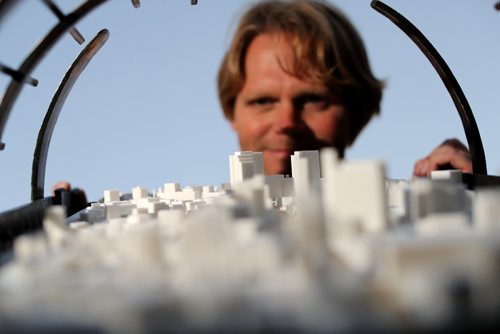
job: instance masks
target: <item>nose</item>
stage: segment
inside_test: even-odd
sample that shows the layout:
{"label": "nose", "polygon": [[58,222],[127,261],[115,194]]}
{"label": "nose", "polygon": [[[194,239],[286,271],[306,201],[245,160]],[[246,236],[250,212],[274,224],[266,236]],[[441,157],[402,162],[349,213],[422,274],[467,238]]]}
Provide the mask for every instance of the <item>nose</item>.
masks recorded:
{"label": "nose", "polygon": [[274,122],[275,128],[278,133],[288,133],[295,132],[299,129],[300,123],[299,116],[295,107],[292,102],[281,102],[276,110]]}

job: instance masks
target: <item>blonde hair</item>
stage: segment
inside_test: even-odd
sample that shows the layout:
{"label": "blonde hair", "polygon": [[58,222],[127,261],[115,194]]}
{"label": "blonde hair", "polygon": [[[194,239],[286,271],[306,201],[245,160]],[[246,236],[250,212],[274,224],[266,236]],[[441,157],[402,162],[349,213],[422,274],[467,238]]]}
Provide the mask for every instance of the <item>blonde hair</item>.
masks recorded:
{"label": "blonde hair", "polygon": [[284,71],[299,78],[324,84],[340,101],[346,110],[350,128],[346,144],[350,146],[372,116],[379,113],[382,94],[383,82],[375,78],[370,68],[365,48],[357,31],[347,18],[336,8],[320,0],[264,0],[249,8],[240,20],[229,48],[223,59],[218,75],[218,88],[219,98],[225,117],[231,121],[233,117],[235,101],[245,82],[245,59],[248,48],[255,37],[262,34],[290,37],[293,55],[290,64],[280,63]]}

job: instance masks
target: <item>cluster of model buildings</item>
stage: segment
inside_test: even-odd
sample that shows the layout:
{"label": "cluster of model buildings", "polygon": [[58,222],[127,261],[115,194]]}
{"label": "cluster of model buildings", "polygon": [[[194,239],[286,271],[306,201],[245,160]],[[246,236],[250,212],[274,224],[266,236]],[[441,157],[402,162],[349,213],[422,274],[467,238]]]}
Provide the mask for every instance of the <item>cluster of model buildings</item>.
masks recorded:
{"label": "cluster of model buildings", "polygon": [[47,211],[43,233],[22,236],[14,243],[14,259],[0,269],[0,319],[13,328],[29,330],[63,328],[86,330],[96,328],[108,332],[147,332],[164,330],[246,330],[343,331],[464,328],[468,326],[495,326],[500,304],[500,189],[465,190],[458,171],[435,171],[430,179],[386,180],[384,163],[376,161],[341,162],[332,148],[316,151],[295,152],[292,158],[292,176],[264,175],[262,153],[238,152],[229,157],[230,183],[219,186],[194,186],[181,188],[178,183],[168,183],[153,192],[138,186],[127,196],[115,190],[104,191],[104,201],[92,204],[84,211],[68,219],[60,206]]}

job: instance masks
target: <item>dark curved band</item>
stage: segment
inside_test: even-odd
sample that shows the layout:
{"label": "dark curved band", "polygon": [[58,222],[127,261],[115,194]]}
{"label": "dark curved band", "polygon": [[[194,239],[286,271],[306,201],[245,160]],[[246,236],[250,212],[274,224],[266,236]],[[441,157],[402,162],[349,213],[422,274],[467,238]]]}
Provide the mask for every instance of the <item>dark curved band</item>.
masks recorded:
{"label": "dark curved band", "polygon": [[487,169],[485,155],[480,134],[476,122],[469,104],[458,82],[444,60],[438,52],[422,33],[408,20],[398,12],[382,2],[377,0],[372,0],[371,6],[390,20],[411,38],[411,40],[415,43],[428,59],[438,73],[446,87],[451,97],[460,116],[467,140],[472,159],[473,169],[474,173],[486,175]]}
{"label": "dark curved band", "polygon": [[102,29],[96,36],[82,51],[73,63],[65,75],[52,99],[51,103],[48,109],[39,132],[33,159],[31,186],[31,198],[33,202],[44,197],[45,172],[47,159],[51,138],[59,116],[68,95],[80,75],[95,55],[105,43],[109,37],[109,33],[107,29]]}
{"label": "dark curved band", "polygon": [[[78,21],[84,17],[94,9],[103,3],[108,0],[87,0],[85,3],[66,16],[66,20],[59,22],[41,41],[23,62],[18,70],[18,72],[23,74],[28,79],[34,69],[41,60],[56,43],[61,38],[63,34],[73,27]],[[4,129],[9,115],[12,108],[24,85],[24,80],[12,80],[7,88],[0,105],[0,150],[4,149],[4,144],[1,142]]]}

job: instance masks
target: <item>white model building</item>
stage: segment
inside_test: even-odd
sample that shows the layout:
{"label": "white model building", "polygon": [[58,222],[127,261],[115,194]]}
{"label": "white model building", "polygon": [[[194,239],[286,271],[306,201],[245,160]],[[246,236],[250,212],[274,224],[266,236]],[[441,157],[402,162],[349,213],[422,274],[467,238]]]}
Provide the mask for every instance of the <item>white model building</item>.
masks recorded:
{"label": "white model building", "polygon": [[0,269],[0,319],[4,329],[20,332],[65,330],[139,333],[173,331],[302,331],[306,332],[430,330],[455,329],[459,325],[496,329],[500,302],[500,264],[498,260],[500,243],[500,190],[492,188],[470,192],[459,183],[461,176],[458,171],[433,173],[432,179],[386,180],[384,163],[377,161],[340,161],[333,149],[325,149],[319,153],[313,151],[295,152],[292,157],[292,178],[281,175],[263,176],[262,153],[238,152],[229,157],[230,183],[219,186],[200,186],[182,187],[177,183],[169,183],[151,193],[146,188],[134,187],[130,200],[120,200],[120,191],[105,191],[103,203],[92,203],[85,211],[66,219],[62,209],[56,206],[47,212],[43,233],[20,236],[14,243],[14,258]]}

